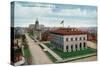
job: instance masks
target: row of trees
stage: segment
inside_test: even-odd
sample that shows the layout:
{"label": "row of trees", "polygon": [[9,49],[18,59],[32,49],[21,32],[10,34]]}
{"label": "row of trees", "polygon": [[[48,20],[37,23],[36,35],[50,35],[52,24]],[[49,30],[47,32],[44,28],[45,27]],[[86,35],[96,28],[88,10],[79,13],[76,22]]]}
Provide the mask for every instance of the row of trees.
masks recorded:
{"label": "row of trees", "polygon": [[24,35],[22,35],[21,39],[22,37],[22,45],[25,47],[23,48],[28,48],[28,46],[26,40],[26,36]]}

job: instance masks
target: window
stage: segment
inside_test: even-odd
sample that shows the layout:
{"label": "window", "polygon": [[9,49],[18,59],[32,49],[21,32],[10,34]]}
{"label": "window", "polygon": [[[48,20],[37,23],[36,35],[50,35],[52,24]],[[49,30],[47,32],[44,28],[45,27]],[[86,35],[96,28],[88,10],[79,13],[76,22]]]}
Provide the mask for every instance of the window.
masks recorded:
{"label": "window", "polygon": [[66,38],[66,41],[68,41],[68,38]]}
{"label": "window", "polygon": [[83,37],[83,40],[85,40],[85,37]]}
{"label": "window", "polygon": [[68,53],[68,46],[66,46],[66,50]]}
{"label": "window", "polygon": [[80,49],[82,47],[82,43],[80,43]]}
{"label": "window", "polygon": [[82,40],[81,36],[80,39],[81,40]]}
{"label": "window", "polygon": [[85,42],[83,43],[84,47],[86,47],[86,43]]}
{"label": "window", "polygon": [[71,41],[73,41],[73,38],[71,38]]}
{"label": "window", "polygon": [[71,49],[73,49],[73,45],[71,45]]}
{"label": "window", "polygon": [[77,45],[76,43],[75,48],[77,51]]}
{"label": "window", "polygon": [[68,46],[66,46],[66,50],[68,50]]}
{"label": "window", "polygon": [[75,39],[77,42],[77,37]]}

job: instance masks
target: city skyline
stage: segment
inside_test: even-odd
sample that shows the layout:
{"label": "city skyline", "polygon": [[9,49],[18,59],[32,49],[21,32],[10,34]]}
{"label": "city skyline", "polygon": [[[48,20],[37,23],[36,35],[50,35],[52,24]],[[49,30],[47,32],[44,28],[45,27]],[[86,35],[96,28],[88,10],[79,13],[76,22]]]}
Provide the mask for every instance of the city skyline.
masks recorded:
{"label": "city skyline", "polygon": [[39,3],[23,2],[15,2],[15,10],[14,15],[15,19],[14,23],[16,24],[13,26],[18,27],[28,27],[30,23],[31,24],[35,24],[36,19],[38,18],[39,24],[42,24],[48,27],[60,27],[63,25],[61,24],[60,24],[63,19],[64,21],[64,26],[67,27],[69,26],[74,27],[97,27],[97,7],[95,6],[79,5],[63,4],[57,4],[43,3]]}

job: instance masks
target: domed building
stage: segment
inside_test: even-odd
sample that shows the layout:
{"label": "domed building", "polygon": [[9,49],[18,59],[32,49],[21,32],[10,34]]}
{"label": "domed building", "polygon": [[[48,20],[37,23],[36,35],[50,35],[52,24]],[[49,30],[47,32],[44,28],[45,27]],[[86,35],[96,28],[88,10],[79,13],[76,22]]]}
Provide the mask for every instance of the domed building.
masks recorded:
{"label": "domed building", "polygon": [[42,35],[42,31],[44,27],[44,25],[39,25],[39,23],[38,19],[36,19],[35,24],[33,30],[33,35],[36,39],[41,40],[42,38],[41,33]]}

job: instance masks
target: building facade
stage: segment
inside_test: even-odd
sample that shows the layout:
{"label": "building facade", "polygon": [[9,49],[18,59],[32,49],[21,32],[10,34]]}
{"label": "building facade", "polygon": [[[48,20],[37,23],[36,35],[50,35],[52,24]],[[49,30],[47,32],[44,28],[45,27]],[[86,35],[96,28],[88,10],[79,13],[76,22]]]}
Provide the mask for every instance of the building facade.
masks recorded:
{"label": "building facade", "polygon": [[87,49],[87,33],[79,30],[80,29],[72,28],[62,28],[55,30],[51,32],[52,37],[51,42],[52,43],[54,48],[58,49],[64,52],[68,52],[82,50]]}
{"label": "building facade", "polygon": [[33,30],[33,34],[34,38],[38,39],[39,40],[43,39],[42,38],[42,34],[41,36],[42,32],[42,31],[44,27],[44,25],[39,24],[38,18],[35,22],[35,24]]}

